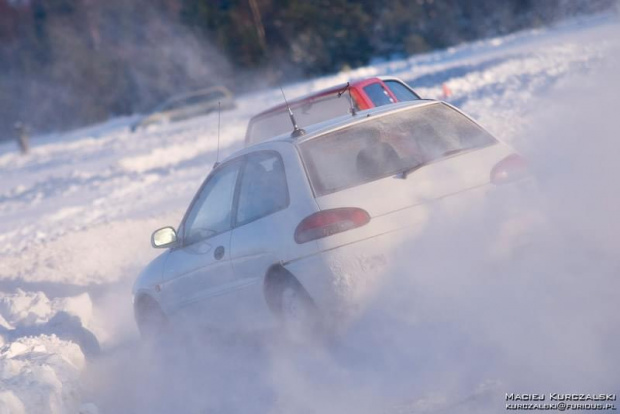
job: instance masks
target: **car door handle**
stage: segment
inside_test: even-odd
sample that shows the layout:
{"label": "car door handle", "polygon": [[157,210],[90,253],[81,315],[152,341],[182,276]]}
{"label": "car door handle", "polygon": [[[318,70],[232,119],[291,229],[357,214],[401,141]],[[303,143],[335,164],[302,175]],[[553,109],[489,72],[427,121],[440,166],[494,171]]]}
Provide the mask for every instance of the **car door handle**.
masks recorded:
{"label": "car door handle", "polygon": [[219,260],[223,258],[225,251],[224,247],[223,246],[219,246],[215,249],[214,254],[214,258],[217,260]]}

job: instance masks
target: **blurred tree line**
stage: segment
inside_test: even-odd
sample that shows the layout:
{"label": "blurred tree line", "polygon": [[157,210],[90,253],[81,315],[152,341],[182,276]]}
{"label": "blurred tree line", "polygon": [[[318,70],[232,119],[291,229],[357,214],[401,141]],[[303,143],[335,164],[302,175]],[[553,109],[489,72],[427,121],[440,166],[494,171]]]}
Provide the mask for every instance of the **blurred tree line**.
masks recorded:
{"label": "blurred tree line", "polygon": [[387,0],[381,2],[368,0],[0,0],[0,139],[10,137],[13,123],[21,121],[40,131],[60,130],[107,119],[112,116],[144,111],[173,94],[215,84],[225,84],[237,91],[272,85],[278,82],[341,70],[366,64],[371,58],[405,56],[476,39],[541,25],[572,15],[597,12],[613,6],[617,0]]}

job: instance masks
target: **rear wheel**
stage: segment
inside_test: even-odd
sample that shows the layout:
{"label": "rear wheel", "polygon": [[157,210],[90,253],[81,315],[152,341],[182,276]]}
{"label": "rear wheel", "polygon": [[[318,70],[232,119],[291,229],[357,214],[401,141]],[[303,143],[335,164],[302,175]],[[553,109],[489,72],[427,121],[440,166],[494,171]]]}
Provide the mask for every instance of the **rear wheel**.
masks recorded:
{"label": "rear wheel", "polygon": [[302,339],[320,333],[321,329],[321,319],[317,308],[313,300],[303,287],[294,276],[284,269],[278,269],[276,273],[272,275],[267,291],[270,296],[270,306],[275,313],[279,316],[283,330],[291,339]]}
{"label": "rear wheel", "polygon": [[281,303],[281,316],[286,327],[290,330],[302,331],[307,330],[316,322],[316,310],[314,305],[304,292],[298,287],[291,283],[282,288],[280,301]]}

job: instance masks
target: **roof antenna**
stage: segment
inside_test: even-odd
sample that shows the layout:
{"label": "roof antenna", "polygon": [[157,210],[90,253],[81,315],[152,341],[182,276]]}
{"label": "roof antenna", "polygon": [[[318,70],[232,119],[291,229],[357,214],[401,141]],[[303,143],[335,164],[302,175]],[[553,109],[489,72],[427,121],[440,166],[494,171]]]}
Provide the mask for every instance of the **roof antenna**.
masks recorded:
{"label": "roof antenna", "polygon": [[293,125],[294,130],[291,134],[292,137],[296,138],[301,136],[305,134],[305,130],[300,128],[298,126],[293,113],[287,100],[281,85],[280,89],[287,107],[290,119]]}
{"label": "roof antenna", "polygon": [[341,97],[344,93],[348,91],[350,103],[350,112],[352,116],[356,116],[357,112],[354,105],[352,96],[350,88],[350,82],[347,82],[346,86],[340,91],[338,93],[338,97]]}
{"label": "roof antenna", "polygon": [[221,115],[221,103],[222,102],[218,101],[218,127],[217,144],[216,161],[213,166],[213,170],[214,169],[218,166],[219,166],[219,157],[220,139],[220,135]]}

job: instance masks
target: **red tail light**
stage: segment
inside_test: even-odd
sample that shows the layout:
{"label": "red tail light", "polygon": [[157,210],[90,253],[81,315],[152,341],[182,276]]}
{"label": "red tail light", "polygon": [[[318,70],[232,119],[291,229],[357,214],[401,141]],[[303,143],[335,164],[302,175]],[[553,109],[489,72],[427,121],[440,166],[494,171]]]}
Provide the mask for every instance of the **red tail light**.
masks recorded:
{"label": "red tail light", "polygon": [[358,208],[337,208],[322,211],[312,214],[301,221],[297,227],[295,233],[295,241],[300,244],[350,230],[367,224],[370,220],[370,216],[365,210]]}
{"label": "red tail light", "polygon": [[492,183],[497,185],[516,181],[529,175],[529,171],[527,162],[524,158],[517,154],[512,154],[502,160],[492,168],[490,175],[490,180]]}

